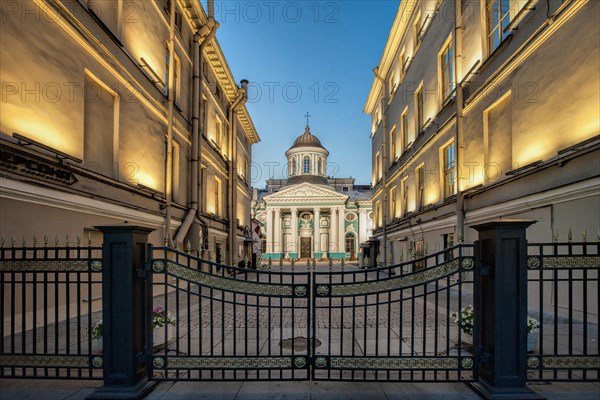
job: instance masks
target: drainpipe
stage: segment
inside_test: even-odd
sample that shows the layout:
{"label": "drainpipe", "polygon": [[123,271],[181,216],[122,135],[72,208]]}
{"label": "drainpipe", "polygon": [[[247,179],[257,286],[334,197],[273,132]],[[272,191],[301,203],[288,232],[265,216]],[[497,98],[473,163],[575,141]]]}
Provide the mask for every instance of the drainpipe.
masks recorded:
{"label": "drainpipe", "polygon": [[168,80],[168,110],[167,133],[166,165],[165,188],[166,205],[165,228],[165,240],[169,247],[173,247],[173,242],[170,231],[172,212],[172,197],[173,179],[172,175],[173,163],[172,151],[173,135],[173,110],[174,106],[173,85],[174,81],[173,77],[174,71],[174,42],[175,8],[175,1],[170,2],[169,43],[168,41],[169,55]]}
{"label": "drainpipe", "polygon": [[456,208],[457,222],[456,233],[458,242],[461,243],[464,241],[464,196],[461,187],[461,164],[462,156],[461,152],[464,133],[464,124],[463,115],[464,103],[463,82],[459,81],[459,72],[462,72],[462,2],[459,1],[455,3],[455,28],[454,35],[456,68],[454,78],[457,86],[456,101],[456,114],[455,147],[456,184],[457,197]]}
{"label": "drainpipe", "polygon": [[383,266],[387,266],[387,171],[388,167],[387,158],[387,115],[388,101],[387,97],[388,93],[388,89],[384,78],[379,75],[379,66],[373,69],[376,79],[380,81],[382,85],[381,106],[383,130],[382,143],[382,174],[383,172],[382,181],[382,210],[383,232],[383,247],[382,252],[383,262]]}
{"label": "drainpipe", "polygon": [[201,159],[201,139],[200,131],[204,129],[204,121],[201,121],[199,117],[202,104],[202,92],[201,88],[202,82],[202,68],[204,47],[213,39],[220,24],[214,18],[210,10],[215,8],[210,6],[215,0],[209,2],[209,14],[207,23],[203,26],[194,34],[193,63],[193,88],[192,111],[192,151],[190,164],[191,174],[191,185],[190,189],[191,197],[190,208],[175,238],[176,242],[182,242],[187,234],[190,227],[197,218],[201,219],[201,196],[202,182],[199,182],[199,171]]}
{"label": "drainpipe", "polygon": [[243,107],[247,100],[247,86],[249,82],[245,79],[241,81],[241,88],[239,88],[237,97],[229,108],[228,115],[228,125],[230,141],[229,181],[228,199],[229,217],[229,241],[227,263],[232,266],[234,265],[234,259],[237,235],[237,143],[236,114],[237,110]]}

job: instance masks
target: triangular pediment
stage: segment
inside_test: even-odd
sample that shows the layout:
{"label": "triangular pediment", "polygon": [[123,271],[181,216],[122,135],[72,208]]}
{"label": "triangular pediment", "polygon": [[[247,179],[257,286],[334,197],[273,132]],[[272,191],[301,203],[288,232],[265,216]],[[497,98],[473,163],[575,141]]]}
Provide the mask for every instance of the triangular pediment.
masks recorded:
{"label": "triangular pediment", "polygon": [[268,204],[283,204],[306,203],[326,203],[331,204],[335,203],[340,204],[345,202],[348,198],[348,196],[338,192],[333,188],[323,185],[318,185],[310,183],[301,183],[296,185],[286,186],[281,189],[277,192],[266,196],[262,199]]}

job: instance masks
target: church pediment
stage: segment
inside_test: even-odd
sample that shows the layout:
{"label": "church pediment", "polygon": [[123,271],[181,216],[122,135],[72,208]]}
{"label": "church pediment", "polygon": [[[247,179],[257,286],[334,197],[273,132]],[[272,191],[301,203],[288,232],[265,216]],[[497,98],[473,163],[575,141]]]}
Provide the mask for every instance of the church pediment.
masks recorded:
{"label": "church pediment", "polygon": [[311,203],[315,202],[324,203],[344,203],[348,198],[348,196],[340,193],[331,188],[325,186],[308,183],[304,183],[283,188],[277,192],[266,196],[262,199],[268,204],[299,203]]}

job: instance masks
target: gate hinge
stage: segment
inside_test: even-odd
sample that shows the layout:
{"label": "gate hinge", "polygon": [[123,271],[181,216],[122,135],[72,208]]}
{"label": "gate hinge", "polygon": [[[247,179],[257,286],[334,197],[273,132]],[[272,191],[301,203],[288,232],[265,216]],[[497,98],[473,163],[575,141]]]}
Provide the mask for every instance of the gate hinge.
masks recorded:
{"label": "gate hinge", "polygon": [[480,266],[479,269],[479,275],[482,276],[489,276],[491,272],[492,268],[489,266]]}
{"label": "gate hinge", "polygon": [[475,348],[474,357],[478,364],[485,364],[490,362],[492,357],[490,354],[483,351],[483,346],[480,345]]}
{"label": "gate hinge", "polygon": [[137,362],[140,364],[146,364],[150,358],[151,353],[151,349],[150,346],[146,345],[144,348],[143,352],[137,355]]}
{"label": "gate hinge", "polygon": [[137,272],[137,278],[146,279],[148,278],[149,274],[149,272],[145,269],[138,269]]}

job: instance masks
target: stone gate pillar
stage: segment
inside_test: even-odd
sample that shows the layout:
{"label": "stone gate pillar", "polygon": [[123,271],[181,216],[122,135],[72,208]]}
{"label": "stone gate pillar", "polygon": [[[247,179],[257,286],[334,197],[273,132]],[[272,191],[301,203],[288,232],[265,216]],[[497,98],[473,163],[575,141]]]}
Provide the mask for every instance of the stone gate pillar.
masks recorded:
{"label": "stone gate pillar", "polygon": [[97,227],[104,235],[102,251],[103,269],[103,285],[102,289],[103,301],[103,363],[104,385],[89,396],[88,399],[141,399],[153,388],[156,382],[148,382],[147,355],[149,351],[147,340],[151,329],[151,286],[150,271],[146,271],[148,235],[153,229],[127,224]]}
{"label": "stone gate pillar", "polygon": [[474,315],[476,323],[474,327],[474,338],[478,359],[475,370],[478,380],[471,387],[486,399],[539,399],[543,398],[526,386],[527,326],[527,273],[526,262],[527,254],[526,229],[535,221],[502,220],[473,226],[479,233],[478,257],[480,264],[475,278],[474,299]]}

